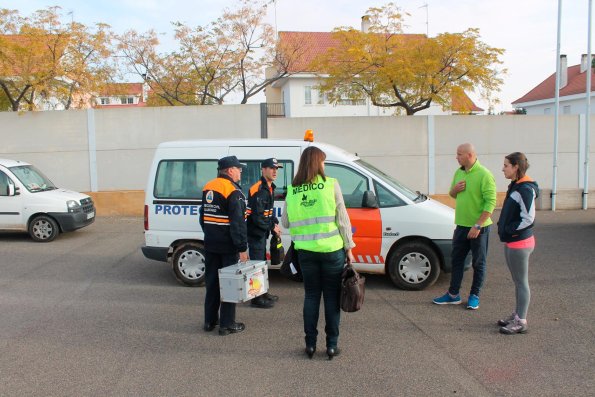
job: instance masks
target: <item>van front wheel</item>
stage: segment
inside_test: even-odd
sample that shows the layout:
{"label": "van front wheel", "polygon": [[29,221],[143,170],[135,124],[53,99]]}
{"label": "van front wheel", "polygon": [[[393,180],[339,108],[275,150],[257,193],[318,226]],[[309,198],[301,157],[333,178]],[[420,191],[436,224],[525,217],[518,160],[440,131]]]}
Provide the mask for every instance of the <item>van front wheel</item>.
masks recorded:
{"label": "van front wheel", "polygon": [[388,265],[388,270],[391,280],[398,288],[406,290],[422,290],[431,285],[436,281],[440,273],[439,258],[433,249],[426,243],[419,241],[414,242],[407,242],[397,248],[391,256]]}
{"label": "van front wheel", "polygon": [[46,215],[39,215],[33,218],[29,224],[28,232],[30,236],[34,241],[41,242],[49,242],[55,239],[58,235],[60,231],[57,222],[52,218]]}
{"label": "van front wheel", "polygon": [[179,282],[186,286],[195,287],[201,286],[204,284],[205,274],[205,259],[203,245],[196,243],[186,243],[176,249],[173,256],[173,263],[172,263],[174,274]]}

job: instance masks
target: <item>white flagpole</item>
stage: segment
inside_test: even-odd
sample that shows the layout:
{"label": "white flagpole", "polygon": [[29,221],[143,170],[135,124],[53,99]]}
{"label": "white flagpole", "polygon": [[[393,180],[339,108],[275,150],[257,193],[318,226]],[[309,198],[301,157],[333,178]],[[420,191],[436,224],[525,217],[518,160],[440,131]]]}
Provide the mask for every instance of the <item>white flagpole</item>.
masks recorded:
{"label": "white flagpole", "polygon": [[592,0],[588,0],[588,49],[586,77],[586,122],[585,145],[584,177],[584,188],[582,196],[582,209],[584,210],[588,209],[589,176],[590,133],[590,124],[591,114],[590,110],[591,88],[592,65],[591,44],[591,29],[592,25],[591,21],[592,9]]}
{"label": "white flagpole", "polygon": [[561,27],[561,20],[562,0],[558,0],[558,11],[557,34],[556,61],[556,72],[554,117],[555,115],[554,136],[553,159],[553,174],[551,200],[551,210],[555,212],[556,206],[557,182],[558,156],[558,139],[559,117],[559,100],[560,78],[560,49]]}

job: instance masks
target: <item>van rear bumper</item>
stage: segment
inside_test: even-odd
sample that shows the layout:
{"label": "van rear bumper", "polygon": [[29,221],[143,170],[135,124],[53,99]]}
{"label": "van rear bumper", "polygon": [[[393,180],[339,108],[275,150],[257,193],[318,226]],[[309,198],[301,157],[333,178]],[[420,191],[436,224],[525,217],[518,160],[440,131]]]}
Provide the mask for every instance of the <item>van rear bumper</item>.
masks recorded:
{"label": "van rear bumper", "polygon": [[95,215],[91,218],[87,220],[87,214],[83,212],[65,213],[53,213],[51,212],[47,214],[55,219],[58,223],[62,232],[69,232],[87,226],[91,224],[95,221]]}
{"label": "van rear bumper", "polygon": [[146,258],[158,261],[167,262],[169,247],[151,247],[144,245],[140,248]]}
{"label": "van rear bumper", "polygon": [[[438,248],[442,259],[442,268],[441,270],[447,273],[450,273],[452,269],[452,240],[431,240]],[[471,267],[471,254],[469,253],[465,260],[465,265],[464,269],[466,270]]]}

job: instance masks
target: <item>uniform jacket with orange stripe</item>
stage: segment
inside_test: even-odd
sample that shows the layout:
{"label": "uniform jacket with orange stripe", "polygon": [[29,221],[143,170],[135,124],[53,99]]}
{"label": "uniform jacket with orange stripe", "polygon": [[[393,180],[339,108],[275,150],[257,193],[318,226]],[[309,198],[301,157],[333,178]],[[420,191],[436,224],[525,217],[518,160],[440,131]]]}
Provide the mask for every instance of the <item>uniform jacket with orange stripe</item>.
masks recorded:
{"label": "uniform jacket with orange stripe", "polygon": [[279,222],[274,213],[274,199],[273,194],[276,187],[274,183],[269,187],[266,178],[263,177],[250,188],[248,200],[248,207],[247,211],[248,217],[248,235],[255,237],[255,238],[268,237],[269,234]]}
{"label": "uniform jacket with orange stripe", "polygon": [[202,205],[199,211],[199,221],[203,229],[205,236],[204,240],[205,250],[216,253],[226,253],[243,252],[247,250],[246,203],[246,199],[239,186],[226,176],[221,176],[208,182],[203,188]]}

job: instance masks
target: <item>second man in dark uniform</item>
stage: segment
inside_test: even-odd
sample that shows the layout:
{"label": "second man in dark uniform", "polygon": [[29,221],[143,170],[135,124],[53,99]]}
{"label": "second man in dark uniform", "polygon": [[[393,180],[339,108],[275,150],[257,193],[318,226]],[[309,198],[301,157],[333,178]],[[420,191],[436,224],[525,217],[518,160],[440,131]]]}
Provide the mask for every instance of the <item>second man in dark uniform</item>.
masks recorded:
{"label": "second man in dark uniform", "polygon": [[[249,254],[251,260],[266,260],[266,245],[267,239],[271,233],[280,235],[279,222],[274,212],[274,196],[275,184],[273,183],[277,177],[277,172],[278,168],[284,168],[278,162],[276,158],[271,158],[264,160],[261,164],[261,178],[251,187],[249,192],[247,213],[248,217],[247,223]],[[251,302],[251,306],[262,308],[271,308],[278,299],[278,297],[267,292],[267,293],[255,298]]]}

